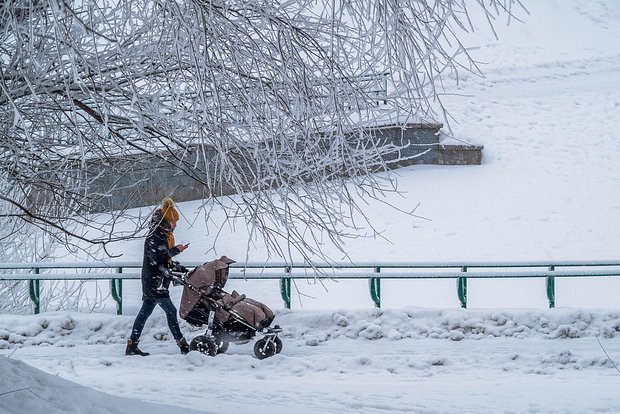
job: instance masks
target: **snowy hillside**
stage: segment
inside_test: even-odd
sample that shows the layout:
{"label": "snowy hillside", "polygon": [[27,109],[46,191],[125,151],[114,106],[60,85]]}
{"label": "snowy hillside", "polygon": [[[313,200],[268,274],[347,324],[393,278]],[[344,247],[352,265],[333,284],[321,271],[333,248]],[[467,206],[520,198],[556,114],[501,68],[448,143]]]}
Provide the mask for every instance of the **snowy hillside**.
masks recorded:
{"label": "snowy hillside", "polygon": [[[617,237],[620,232],[620,96],[620,20],[620,4],[612,1],[568,1],[525,2],[530,14],[520,13],[525,22],[495,22],[499,40],[480,22],[479,31],[466,38],[468,43],[480,47],[471,51],[485,73],[485,78],[462,77],[458,86],[447,83],[447,102],[455,119],[451,125],[455,139],[484,145],[482,166],[415,166],[397,170],[399,188],[406,197],[392,196],[389,201],[407,211],[420,204],[415,213],[425,219],[406,216],[377,203],[369,204],[367,214],[385,238],[360,238],[347,241],[348,258],[335,251],[329,252],[335,260],[358,262],[526,261],[538,260],[606,260],[618,258]],[[181,220],[175,236],[181,242],[191,241],[191,246],[178,260],[205,261],[224,254],[240,262],[282,260],[269,257],[260,240],[249,240],[243,224],[224,228],[212,250],[218,227],[211,223],[205,224],[198,202],[180,203]],[[523,281],[471,281],[470,306],[547,307],[543,280]],[[382,285],[385,306],[457,306],[453,281],[417,282],[406,284],[387,282]],[[328,283],[328,293],[320,286],[302,284],[305,293],[316,298],[294,299],[293,306],[315,309],[368,306],[366,282]],[[590,280],[585,286],[578,280],[557,281],[557,306],[615,306],[618,289],[618,280]],[[122,260],[141,260],[142,241],[113,246],[111,251],[122,255]],[[279,303],[277,287],[269,286],[266,291],[271,304]],[[414,286],[405,297],[399,293],[407,286]],[[223,219],[215,213],[213,222]]]}
{"label": "snowy hillside", "polygon": [[[469,310],[459,309],[453,280],[383,283],[383,310],[372,309],[366,282],[326,282],[327,291],[319,284],[301,281],[303,292],[312,297],[294,298],[293,310],[283,310],[276,282],[231,281],[231,287],[267,303],[277,312],[276,322],[284,328],[282,354],[260,361],[252,356],[252,343],[231,347],[228,353],[211,359],[195,352],[181,357],[167,329],[163,313],[158,308],[148,322],[141,342],[152,357],[123,357],[124,343],[140,301],[139,283],[124,284],[125,316],[116,317],[110,300],[105,313],[84,314],[65,312],[26,316],[0,315],[0,412],[149,412],[276,413],[620,413],[618,390],[620,382],[620,279],[556,281],[557,309],[547,310],[543,281],[469,281]],[[459,86],[447,84],[455,139],[483,145],[483,166],[413,166],[398,171],[400,188],[407,196],[392,201],[407,211],[420,203],[417,213],[428,220],[399,215],[372,203],[369,207],[370,218],[387,239],[354,239],[348,244],[350,261],[491,261],[619,259],[620,223],[620,2],[613,0],[524,1],[530,13],[508,27],[497,22],[498,41],[486,28],[466,39],[487,77],[461,77]],[[182,216],[175,238],[192,244],[179,260],[208,260],[223,254],[241,261],[269,260],[260,242],[249,246],[242,227],[224,232],[212,252],[213,234],[206,230],[195,201],[178,205]],[[142,259],[142,241],[114,247],[124,261]],[[200,333],[183,322],[181,328],[190,338]],[[174,407],[153,406],[136,400]]]}
{"label": "snowy hillside", "polygon": [[[584,3],[576,0],[550,1],[524,2],[530,14],[520,12],[523,23],[513,20],[508,27],[503,19],[495,22],[498,41],[481,21],[476,25],[480,31],[464,37],[485,76],[462,75],[458,86],[446,80],[446,102],[454,119],[451,123],[454,139],[484,145],[482,166],[415,166],[397,170],[399,188],[406,197],[392,196],[388,200],[407,211],[420,204],[416,214],[429,220],[422,220],[389,210],[381,204],[371,203],[366,210],[372,222],[387,240],[362,238],[350,240],[347,245],[351,261],[394,261],[597,259],[616,258],[616,247],[610,242],[620,230],[620,193],[618,187],[620,146],[617,132],[620,128],[620,30],[616,23],[620,18],[620,7],[616,2],[600,0]],[[225,254],[238,260],[260,261],[270,259],[260,241],[249,240],[240,221],[235,228],[225,227],[217,240],[215,253],[212,249],[221,217],[214,213],[213,222],[205,223],[199,202],[180,203],[181,220],[175,236],[182,240],[191,240],[193,247],[184,253],[184,259],[197,261]],[[142,246],[139,240],[133,243],[111,246],[112,252],[123,255],[122,260],[141,260]],[[331,251],[333,257],[338,260],[343,254]]]}

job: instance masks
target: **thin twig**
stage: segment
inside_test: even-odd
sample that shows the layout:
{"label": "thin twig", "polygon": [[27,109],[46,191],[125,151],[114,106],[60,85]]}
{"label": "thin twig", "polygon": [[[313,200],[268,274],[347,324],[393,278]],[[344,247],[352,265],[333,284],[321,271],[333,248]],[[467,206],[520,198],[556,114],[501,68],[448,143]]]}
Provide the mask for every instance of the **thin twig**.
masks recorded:
{"label": "thin twig", "polygon": [[3,393],[0,393],[0,397],[10,394],[22,391],[27,391],[29,392],[38,398],[45,401],[50,402],[52,402],[51,401],[47,399],[40,396],[31,390],[29,386],[25,388],[8,391]]}
{"label": "thin twig", "polygon": [[17,392],[22,391],[30,390],[30,388],[28,387],[26,388],[18,389],[10,391],[4,392],[5,393],[0,393],[0,397],[2,397],[2,396]]}
{"label": "thin twig", "polygon": [[605,354],[614,367],[618,372],[620,375],[620,370],[613,360],[611,358],[607,352],[604,348],[599,339],[597,334],[597,336],[595,337],[598,343]]}

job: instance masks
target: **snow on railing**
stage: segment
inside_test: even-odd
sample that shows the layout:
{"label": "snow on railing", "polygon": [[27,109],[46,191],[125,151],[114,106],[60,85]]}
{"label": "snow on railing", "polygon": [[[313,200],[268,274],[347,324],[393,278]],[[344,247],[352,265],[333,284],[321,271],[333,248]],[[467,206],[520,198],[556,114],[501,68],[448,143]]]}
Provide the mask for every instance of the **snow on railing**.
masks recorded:
{"label": "snow on railing", "polygon": [[[605,277],[620,276],[620,260],[600,260],[596,261],[541,261],[519,262],[445,262],[335,264],[240,263],[231,265],[230,279],[279,279],[282,299],[286,308],[291,308],[291,279],[310,279],[319,278],[342,279],[368,279],[371,297],[376,307],[381,307],[381,279],[456,279],[458,297],[462,307],[467,308],[467,280],[485,278],[545,278],[547,294],[550,309],[555,306],[555,278],[578,277]],[[117,314],[122,314],[122,279],[140,279],[141,262],[136,262],[40,263],[0,263],[0,280],[28,281],[30,296],[34,304],[34,313],[40,313],[40,280],[109,280],[111,294],[117,305]],[[183,262],[189,268],[202,264],[201,262]],[[106,272],[85,272],[85,270],[101,269]]]}

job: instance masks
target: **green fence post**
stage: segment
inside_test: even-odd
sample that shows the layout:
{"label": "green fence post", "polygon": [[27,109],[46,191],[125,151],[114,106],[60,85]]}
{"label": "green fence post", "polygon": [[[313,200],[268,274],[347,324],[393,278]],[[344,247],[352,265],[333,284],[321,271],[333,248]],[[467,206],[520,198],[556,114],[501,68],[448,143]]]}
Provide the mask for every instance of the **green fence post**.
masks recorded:
{"label": "green fence post", "polygon": [[[30,297],[34,304],[34,313],[39,315],[40,311],[40,282],[38,279],[29,280],[29,291]],[[40,269],[35,267],[35,274],[39,275]]]}
{"label": "green fence post", "polygon": [[[281,296],[284,302],[285,309],[291,309],[291,277],[285,277],[280,279],[280,288]],[[290,274],[291,270],[291,266],[285,267],[285,273]]]}
{"label": "green fence post", "polygon": [[[546,286],[547,296],[549,303],[549,308],[554,308],[555,306],[555,277],[553,276],[547,276],[546,279]],[[550,271],[554,271],[555,270],[555,266],[551,266],[547,269]]]}
{"label": "green fence post", "polygon": [[[122,315],[122,279],[114,279],[114,278],[110,280],[110,284],[111,294],[116,303],[117,315]],[[117,267],[117,273],[122,275],[122,267]]]}
{"label": "green fence post", "polygon": [[[370,295],[375,305],[375,307],[380,308],[381,306],[381,279],[377,277],[371,277],[369,280]],[[380,273],[381,268],[377,266],[374,271],[376,273]]]}
{"label": "green fence post", "polygon": [[[467,278],[465,277],[458,277],[457,280],[457,291],[459,300],[462,308],[467,308]],[[464,266],[461,268],[461,272],[467,272],[467,268],[468,267]]]}

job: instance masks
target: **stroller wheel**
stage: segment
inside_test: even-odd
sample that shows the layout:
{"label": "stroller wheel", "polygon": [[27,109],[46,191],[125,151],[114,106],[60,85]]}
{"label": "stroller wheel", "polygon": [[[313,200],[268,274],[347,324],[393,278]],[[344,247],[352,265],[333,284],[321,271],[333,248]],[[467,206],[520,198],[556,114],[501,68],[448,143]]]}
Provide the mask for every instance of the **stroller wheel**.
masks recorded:
{"label": "stroller wheel", "polygon": [[229,346],[229,342],[224,340],[217,340],[216,342],[217,350],[217,354],[225,353],[228,350]]}
{"label": "stroller wheel", "polygon": [[218,352],[218,347],[212,338],[210,338],[204,335],[199,335],[192,340],[190,344],[190,350],[194,351],[195,350],[209,356],[215,356]]}
{"label": "stroller wheel", "polygon": [[255,356],[259,359],[264,359],[272,356],[277,353],[276,344],[272,341],[268,341],[267,338],[262,338],[255,343],[254,350]]}
{"label": "stroller wheel", "polygon": [[282,350],[283,346],[282,341],[279,337],[276,336],[274,339],[274,341],[276,348],[276,354],[279,354]]}

